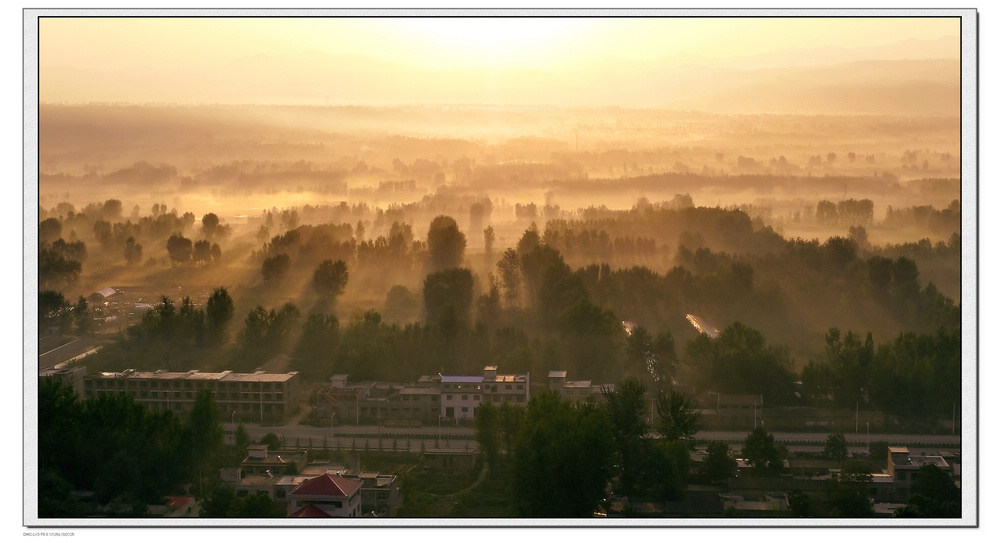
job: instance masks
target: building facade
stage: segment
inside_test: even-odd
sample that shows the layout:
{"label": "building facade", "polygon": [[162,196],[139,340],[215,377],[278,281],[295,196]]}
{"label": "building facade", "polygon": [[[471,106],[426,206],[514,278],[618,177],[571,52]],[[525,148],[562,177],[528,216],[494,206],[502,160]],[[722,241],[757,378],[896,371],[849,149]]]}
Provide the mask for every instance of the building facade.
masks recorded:
{"label": "building facade", "polygon": [[300,380],[297,372],[270,374],[260,371],[252,373],[237,373],[230,371],[214,373],[203,373],[196,370],[185,372],[169,372],[161,370],[153,372],[126,370],[122,372],[104,372],[88,374],[84,378],[84,398],[90,398],[100,394],[125,392],[151,410],[170,410],[179,414],[190,412],[200,391],[209,390],[224,418],[231,417],[250,422],[282,422],[297,409],[300,390]]}

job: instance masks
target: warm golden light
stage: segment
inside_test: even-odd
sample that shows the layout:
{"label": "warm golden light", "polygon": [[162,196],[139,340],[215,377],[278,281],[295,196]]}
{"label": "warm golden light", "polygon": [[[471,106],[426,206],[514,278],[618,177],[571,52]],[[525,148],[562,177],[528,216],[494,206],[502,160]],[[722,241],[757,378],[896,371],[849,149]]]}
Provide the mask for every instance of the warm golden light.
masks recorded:
{"label": "warm golden light", "polygon": [[[605,18],[581,17],[287,18],[149,18],[42,18],[39,25],[40,94],[42,102],[109,101],[238,102],[250,100],[282,103],[317,102],[335,93],[308,87],[335,87],[349,95],[390,102],[441,101],[440,85],[456,88],[456,81],[486,78],[519,87],[516,93],[504,91],[503,98],[522,103],[531,101],[530,94],[541,85],[540,74],[551,80],[574,80],[582,73],[609,70],[640,73],[672,66],[776,67],[861,59],[958,58],[958,18]],[[395,79],[399,85],[415,91],[413,96],[366,88],[372,81],[354,75],[357,70]],[[921,40],[921,47],[906,47],[903,40]],[[878,53],[865,49],[880,46]]]}

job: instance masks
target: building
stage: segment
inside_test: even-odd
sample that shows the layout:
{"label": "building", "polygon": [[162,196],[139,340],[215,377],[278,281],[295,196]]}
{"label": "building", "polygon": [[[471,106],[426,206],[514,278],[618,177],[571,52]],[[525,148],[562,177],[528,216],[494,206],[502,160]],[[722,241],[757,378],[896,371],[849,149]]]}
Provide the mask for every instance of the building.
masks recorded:
{"label": "building", "polygon": [[287,450],[269,451],[267,445],[249,445],[247,448],[248,454],[241,463],[240,470],[243,476],[255,475],[273,477],[298,474],[307,466],[307,452],[303,450]]}
{"label": "building", "polygon": [[954,474],[952,468],[942,456],[915,455],[911,454],[907,447],[899,446],[889,446],[888,451],[887,473],[895,484],[896,501],[905,502],[909,499],[910,487],[920,468],[927,464],[933,464],[950,475]]}
{"label": "building", "polygon": [[398,384],[371,381],[352,383],[342,374],[333,376],[329,385],[316,392],[312,402],[318,418],[342,424],[374,424],[393,426],[439,425],[442,421],[459,422],[471,422],[480,403],[485,401],[499,404],[505,402],[515,405],[526,405],[530,398],[530,375],[498,374],[496,366],[486,366],[482,376],[422,376],[416,383]]}
{"label": "building", "polygon": [[79,397],[83,397],[84,391],[84,377],[86,373],[86,367],[81,366],[70,368],[59,369],[50,366],[40,369],[39,376],[40,379],[52,379],[61,381],[71,386]]}
{"label": "building", "polygon": [[210,391],[224,419],[228,416],[254,422],[282,422],[297,410],[300,391],[300,380],[297,372],[270,374],[260,371],[252,373],[236,373],[228,370],[216,373],[203,373],[196,370],[185,372],[171,372],[160,370],[153,372],[126,370],[122,372],[105,372],[88,374],[84,378],[84,398],[90,398],[103,393],[126,392],[140,403],[153,410],[170,410],[179,414],[189,412],[192,408],[198,393],[203,390]]}
{"label": "building", "polygon": [[439,414],[447,420],[470,421],[474,418],[476,409],[482,401],[483,389],[483,376],[442,376],[440,380],[441,394],[441,409]]}
{"label": "building", "polygon": [[383,517],[392,516],[396,510],[402,503],[403,498],[395,475],[383,474],[377,472],[363,471],[357,477],[362,483],[361,489],[362,509],[366,514],[372,513],[376,516]]}
{"label": "building", "polygon": [[741,426],[751,426],[756,427],[763,419],[763,395],[749,394],[719,394],[717,397],[716,413],[721,422]]}
{"label": "building", "polygon": [[567,380],[567,372],[560,370],[551,370],[548,375],[548,385],[549,389],[559,393],[560,397],[572,401],[585,401],[590,400],[603,401],[604,397],[603,390],[613,391],[616,387],[612,384],[594,385],[590,380],[581,380],[573,381]]}
{"label": "building", "polygon": [[289,517],[335,517],[354,518],[362,516],[361,480],[344,477],[330,472],[310,478],[300,484],[287,495],[290,513]]}

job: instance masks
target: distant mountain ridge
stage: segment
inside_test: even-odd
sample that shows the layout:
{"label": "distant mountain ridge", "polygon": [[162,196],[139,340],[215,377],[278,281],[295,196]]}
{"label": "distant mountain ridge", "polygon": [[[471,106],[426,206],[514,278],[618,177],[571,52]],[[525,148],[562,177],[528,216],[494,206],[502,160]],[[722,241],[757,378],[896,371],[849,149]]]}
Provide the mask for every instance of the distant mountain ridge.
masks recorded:
{"label": "distant mountain ridge", "polygon": [[909,40],[875,48],[822,48],[725,60],[685,57],[652,62],[597,60],[593,69],[572,68],[549,70],[422,69],[358,55],[334,55],[316,52],[292,56],[257,56],[220,66],[206,65],[181,69],[142,67],[126,72],[107,72],[98,67],[84,71],[50,67],[41,70],[40,87],[43,102],[65,102],[55,88],[73,88],[79,102],[239,103],[338,105],[373,105],[470,103],[479,104],[651,107],[733,113],[958,115],[961,83],[960,61],[947,45],[954,41]]}

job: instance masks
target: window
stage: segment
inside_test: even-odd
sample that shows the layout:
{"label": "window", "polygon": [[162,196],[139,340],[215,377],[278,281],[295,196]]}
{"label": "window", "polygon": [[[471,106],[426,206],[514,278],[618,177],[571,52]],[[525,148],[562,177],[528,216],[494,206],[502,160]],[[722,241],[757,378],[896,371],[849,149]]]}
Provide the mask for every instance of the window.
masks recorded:
{"label": "window", "polygon": [[453,400],[453,395],[450,394],[446,396],[446,399],[449,401]]}
{"label": "window", "polygon": [[519,384],[518,386],[517,384],[517,390],[522,390],[524,389],[524,385]]}
{"label": "window", "polygon": [[473,397],[474,401],[480,401],[480,395],[474,395]]}
{"label": "window", "polygon": [[468,413],[468,407],[461,407],[462,413]]}
{"label": "window", "polygon": [[462,395],[462,399],[463,401],[467,401],[468,399],[468,395]]}

